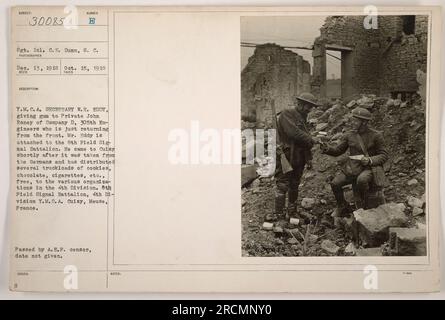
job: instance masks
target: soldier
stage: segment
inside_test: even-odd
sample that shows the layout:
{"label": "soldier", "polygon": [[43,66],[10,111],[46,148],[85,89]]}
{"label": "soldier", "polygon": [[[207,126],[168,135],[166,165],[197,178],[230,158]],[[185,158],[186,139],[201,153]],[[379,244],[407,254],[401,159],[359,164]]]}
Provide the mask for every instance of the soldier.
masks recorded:
{"label": "soldier", "polygon": [[[352,112],[352,130],[344,135],[340,143],[333,148],[321,143],[321,152],[333,156],[338,156],[344,153],[349,149],[349,156],[363,155],[361,160],[350,159],[344,169],[335,176],[331,183],[331,187],[337,202],[337,216],[348,216],[350,212],[349,206],[345,200],[342,187],[349,184],[355,184],[357,188],[361,201],[357,202],[357,207],[368,208],[367,199],[367,193],[373,180],[373,174],[370,167],[377,166],[381,166],[388,160],[388,154],[385,148],[384,140],[381,133],[368,127],[368,123],[372,118],[371,113],[366,109],[357,106]],[[364,156],[366,152],[369,156]]]}
{"label": "soldier", "polygon": [[[293,169],[291,172],[283,173],[281,163],[277,163],[277,171],[275,175],[276,182],[275,205],[275,213],[266,215],[266,221],[274,221],[283,216],[284,206],[285,208],[286,193],[288,193],[288,211],[290,216],[297,216],[296,204],[298,196],[298,189],[301,177],[305,166],[310,167],[312,158],[311,149],[315,143],[310,134],[307,125],[307,116],[313,107],[317,106],[316,99],[311,93],[303,93],[296,98],[296,107],[284,110],[278,118],[277,129],[277,133],[283,146],[282,151],[285,155]],[[277,159],[281,158],[277,156]]]}

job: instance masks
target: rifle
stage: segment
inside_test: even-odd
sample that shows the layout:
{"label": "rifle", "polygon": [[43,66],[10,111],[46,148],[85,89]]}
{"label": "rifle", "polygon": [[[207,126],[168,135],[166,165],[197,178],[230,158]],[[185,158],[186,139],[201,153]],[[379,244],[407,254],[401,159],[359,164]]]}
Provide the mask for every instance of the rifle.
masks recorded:
{"label": "rifle", "polygon": [[286,157],[282,148],[282,145],[280,140],[278,131],[277,126],[278,122],[277,119],[277,115],[275,107],[275,101],[271,99],[271,106],[273,117],[273,126],[276,131],[277,153],[280,157],[280,161],[283,174],[293,171],[293,169],[291,165]]}

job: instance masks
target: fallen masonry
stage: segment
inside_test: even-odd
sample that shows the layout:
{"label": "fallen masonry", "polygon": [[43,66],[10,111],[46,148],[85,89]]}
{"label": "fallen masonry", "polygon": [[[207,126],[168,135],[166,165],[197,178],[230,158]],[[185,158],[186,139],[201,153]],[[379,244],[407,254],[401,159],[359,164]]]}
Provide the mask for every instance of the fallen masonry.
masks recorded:
{"label": "fallen masonry", "polygon": [[426,229],[408,228],[389,228],[390,240],[390,249],[391,255],[404,256],[426,256]]}
{"label": "fallen masonry", "polygon": [[321,244],[321,248],[328,253],[335,255],[337,254],[340,249],[336,244],[329,240],[324,240]]}
{"label": "fallen masonry", "polygon": [[356,252],[356,256],[382,256],[382,249],[379,247],[375,247],[371,248],[367,248],[357,249]]}
{"label": "fallen masonry", "polygon": [[406,207],[403,203],[395,204],[397,203],[387,203],[375,208],[366,210],[360,209],[354,212],[354,216],[357,224],[359,240],[363,246],[374,247],[379,246],[389,239],[389,227],[405,227],[408,223],[408,218],[404,211]]}

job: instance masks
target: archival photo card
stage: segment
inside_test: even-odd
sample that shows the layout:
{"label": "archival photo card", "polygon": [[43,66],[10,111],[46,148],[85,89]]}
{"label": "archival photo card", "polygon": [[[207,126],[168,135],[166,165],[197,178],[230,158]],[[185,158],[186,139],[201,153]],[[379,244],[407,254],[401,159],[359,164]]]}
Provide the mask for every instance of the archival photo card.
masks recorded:
{"label": "archival photo card", "polygon": [[432,292],[440,289],[440,232],[439,177],[441,18],[440,7],[127,7],[40,6],[11,8],[10,69],[11,86],[10,112],[11,168],[9,212],[11,216],[10,285],[11,291],[82,292],[206,292],[229,293],[350,292]]}

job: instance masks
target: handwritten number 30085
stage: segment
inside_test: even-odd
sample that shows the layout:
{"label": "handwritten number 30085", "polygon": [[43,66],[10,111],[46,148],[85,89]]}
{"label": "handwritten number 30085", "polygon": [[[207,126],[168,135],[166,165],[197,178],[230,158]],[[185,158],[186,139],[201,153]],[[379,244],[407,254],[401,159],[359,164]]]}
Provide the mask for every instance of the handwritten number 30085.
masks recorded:
{"label": "handwritten number 30085", "polygon": [[31,26],[54,26],[63,25],[64,17],[46,17],[40,16],[42,17],[32,17],[28,24]]}

